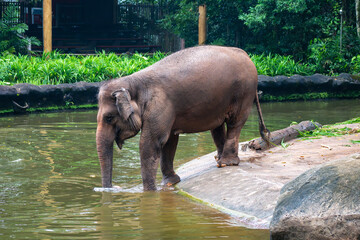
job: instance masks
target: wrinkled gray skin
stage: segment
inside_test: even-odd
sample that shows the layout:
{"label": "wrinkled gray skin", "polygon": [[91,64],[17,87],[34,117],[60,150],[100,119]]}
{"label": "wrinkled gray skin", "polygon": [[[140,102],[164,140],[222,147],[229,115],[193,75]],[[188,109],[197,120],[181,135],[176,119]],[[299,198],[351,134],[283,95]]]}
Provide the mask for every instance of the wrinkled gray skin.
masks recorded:
{"label": "wrinkled gray skin", "polygon": [[239,164],[238,149],[238,143],[240,132],[248,117],[255,99],[257,104],[260,120],[260,131],[263,137],[267,130],[263,122],[257,96],[257,71],[249,57],[242,49],[214,46],[201,46],[180,51],[173,54],[145,69],[126,77],[111,80],[103,84],[99,92],[99,107],[97,119],[98,124],[96,136],[98,156],[100,161],[103,187],[107,188],[112,187],[113,144],[114,140],[120,149],[125,140],[134,136],[141,130],[140,145],[141,171],[143,182],[144,190],[156,190],[156,174],[159,161],[163,177],[163,184],[168,185],[176,184],[180,179],[173,169],[173,161],[180,133],[192,133],[210,130],[218,151],[217,162],[219,167]]}

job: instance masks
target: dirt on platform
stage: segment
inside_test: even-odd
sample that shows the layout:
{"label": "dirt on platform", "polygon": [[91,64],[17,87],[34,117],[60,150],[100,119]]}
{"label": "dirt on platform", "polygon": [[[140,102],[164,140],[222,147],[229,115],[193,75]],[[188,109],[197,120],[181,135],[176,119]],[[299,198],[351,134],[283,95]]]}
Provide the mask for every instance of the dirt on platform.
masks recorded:
{"label": "dirt on platform", "polygon": [[[285,143],[283,148],[281,145],[262,152],[247,151],[245,152],[239,151],[239,155],[243,163],[251,163],[263,168],[278,169],[279,171],[276,177],[279,182],[286,183],[291,180],[299,174],[299,171],[305,171],[315,166],[353,154],[360,151],[360,123],[355,124],[337,125],[333,128],[349,128],[349,129],[346,135],[336,136],[329,137],[325,136],[309,138],[297,138]],[[250,172],[252,167],[254,172],[257,169],[253,166],[248,169]]]}

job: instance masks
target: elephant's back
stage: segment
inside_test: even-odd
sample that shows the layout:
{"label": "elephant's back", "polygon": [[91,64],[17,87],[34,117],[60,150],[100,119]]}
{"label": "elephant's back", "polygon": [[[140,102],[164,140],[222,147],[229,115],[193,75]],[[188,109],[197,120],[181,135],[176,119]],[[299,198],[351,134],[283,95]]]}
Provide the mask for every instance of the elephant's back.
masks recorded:
{"label": "elephant's back", "polygon": [[196,129],[207,130],[219,125],[232,111],[237,111],[237,108],[241,108],[241,102],[246,98],[248,98],[247,102],[252,102],[257,88],[257,73],[254,65],[246,53],[240,49],[214,46],[206,46],[187,49],[171,55],[155,64],[154,64],[151,70],[156,78],[156,85],[161,87],[167,98],[173,106],[176,113],[176,118],[175,127],[181,125],[184,132],[191,132]]}
{"label": "elephant's back", "polygon": [[199,96],[203,95],[208,96],[229,94],[232,95],[236,92],[248,90],[253,90],[257,88],[257,72],[255,66],[248,55],[243,50],[236,48],[213,46],[201,46],[183,50],[173,54],[156,63],[149,69],[153,74],[155,81],[159,83],[169,95],[176,95],[180,94],[183,98],[185,91],[190,98],[193,95]]}
{"label": "elephant's back", "polygon": [[175,75],[182,76],[182,74],[205,74],[217,70],[219,71],[226,68],[230,71],[239,71],[243,65],[252,70],[256,73],[256,69],[250,58],[244,50],[238,48],[217,46],[199,46],[182,50],[174,53],[168,56],[151,66],[150,69],[162,74]]}

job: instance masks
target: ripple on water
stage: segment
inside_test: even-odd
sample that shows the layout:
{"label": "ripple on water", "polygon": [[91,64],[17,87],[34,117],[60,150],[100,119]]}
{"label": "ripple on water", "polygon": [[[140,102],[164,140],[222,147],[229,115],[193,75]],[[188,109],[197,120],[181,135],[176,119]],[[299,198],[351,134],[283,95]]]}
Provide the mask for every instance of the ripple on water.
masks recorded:
{"label": "ripple on water", "polygon": [[111,188],[94,187],[96,188],[92,189],[96,192],[100,192],[117,193],[141,193],[143,192],[142,185],[138,185],[130,188],[123,188],[119,186],[115,186]]}

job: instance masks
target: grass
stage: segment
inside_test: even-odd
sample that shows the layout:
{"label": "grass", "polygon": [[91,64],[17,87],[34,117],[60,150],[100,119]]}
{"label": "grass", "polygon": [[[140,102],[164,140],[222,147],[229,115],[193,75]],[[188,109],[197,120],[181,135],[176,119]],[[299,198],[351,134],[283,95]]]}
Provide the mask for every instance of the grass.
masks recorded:
{"label": "grass", "polygon": [[309,131],[299,132],[299,136],[297,136],[304,139],[302,140],[315,139],[319,138],[323,136],[330,137],[334,137],[351,134],[358,133],[360,132],[360,130],[358,129],[354,129],[346,127],[340,128],[338,128],[335,126],[347,124],[360,123],[360,117],[359,117],[357,118],[356,118],[332,125],[328,125],[321,128],[316,128],[315,130]]}
{"label": "grass", "polygon": [[58,51],[38,57],[7,55],[0,57],[0,85],[12,85],[18,83],[29,83],[37,85],[50,84],[74,83],[79,81],[92,82],[98,82],[131,74],[140,70],[158,61],[166,56],[164,53],[158,52],[152,55],[141,54],[137,53],[133,55],[117,55],[113,53],[107,54],[103,52],[96,55],[80,56],[60,54]]}
{"label": "grass", "polygon": [[[71,83],[82,81],[89,82],[97,82],[131,74],[149,66],[165,57],[165,53],[157,52],[151,55],[138,53],[131,55],[117,55],[113,53],[106,53],[102,52],[95,55],[83,56],[61,54],[57,51],[38,57],[33,56],[11,55],[6,55],[0,56],[0,85],[13,85],[17,83],[29,83],[37,85]],[[308,65],[294,61],[291,56],[284,56],[273,54],[266,55],[263,54],[259,55],[250,55],[257,68],[259,74],[271,76],[281,75],[290,76],[296,74],[305,75],[309,75],[314,73]]]}
{"label": "grass", "polygon": [[250,56],[256,67],[259,75],[275,76],[280,75],[289,76],[297,74],[300,75],[311,75],[315,73],[312,68],[308,65],[300,62],[296,62],[291,56],[283,56],[276,54],[271,54],[266,55],[263,54],[259,55],[250,55]]}

